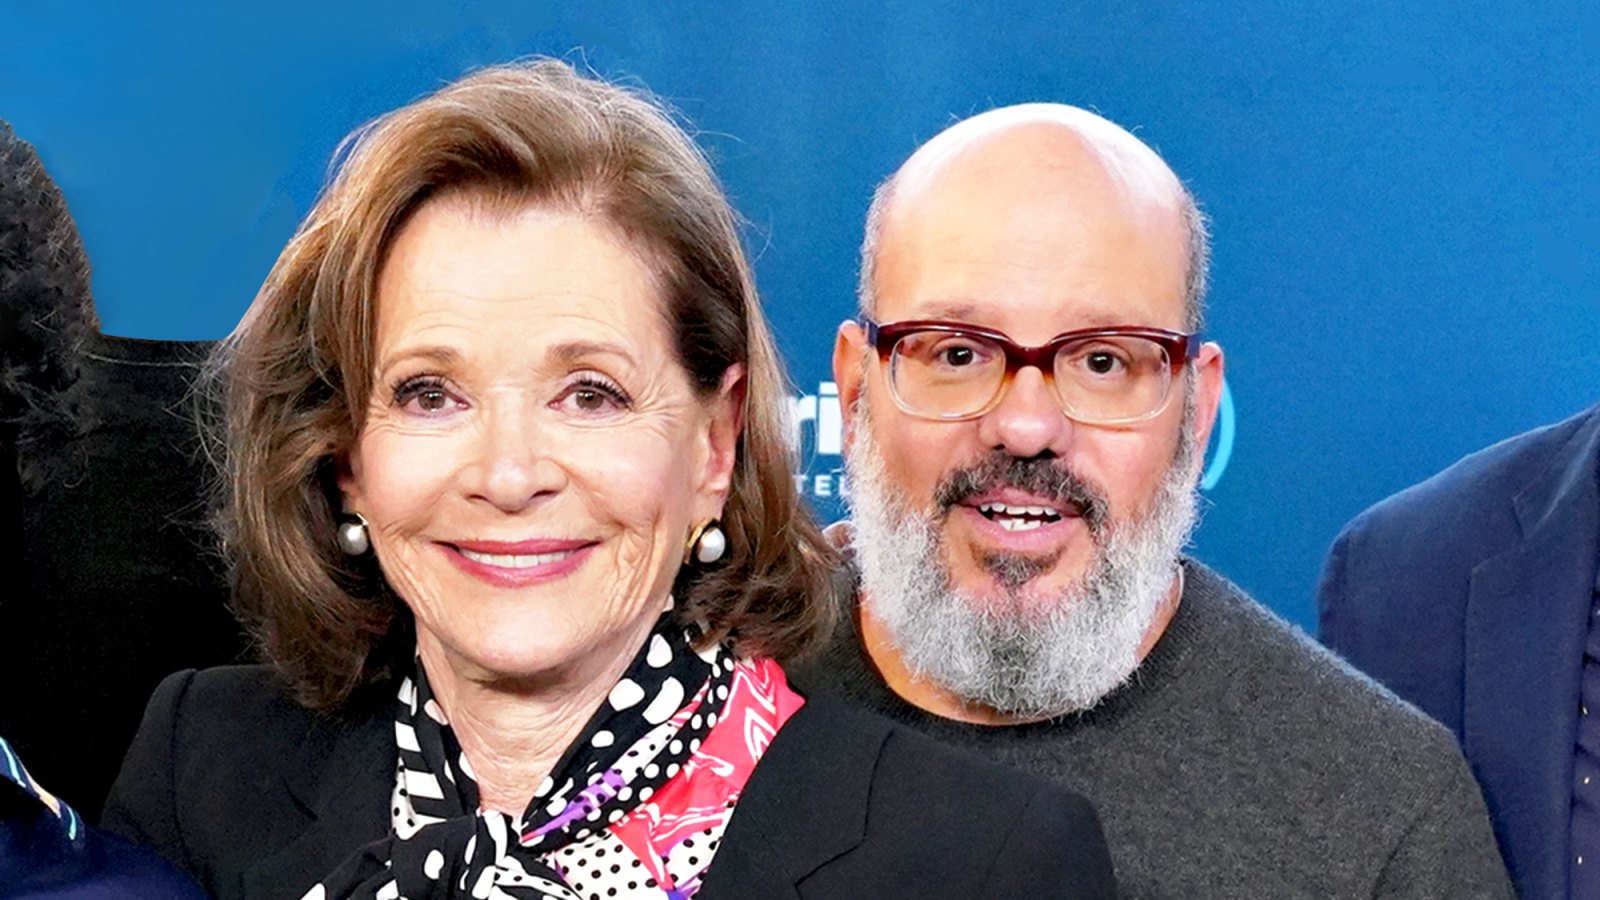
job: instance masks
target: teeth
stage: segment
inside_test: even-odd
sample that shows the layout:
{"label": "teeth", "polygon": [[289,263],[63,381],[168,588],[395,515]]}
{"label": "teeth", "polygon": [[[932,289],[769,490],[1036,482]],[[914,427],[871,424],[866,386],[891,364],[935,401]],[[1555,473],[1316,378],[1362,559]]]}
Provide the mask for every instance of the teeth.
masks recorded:
{"label": "teeth", "polygon": [[1021,517],[1026,516],[1037,517],[1060,518],[1062,514],[1056,508],[1040,506],[1015,506],[999,503],[986,503],[979,506],[980,511],[992,517]]}
{"label": "teeth", "polygon": [[1004,529],[1011,531],[1022,531],[1035,529],[1040,527],[1046,523],[1037,519],[1003,518],[998,518],[994,520],[1001,525]]}
{"label": "teeth", "polygon": [[530,568],[555,562],[569,556],[572,551],[562,551],[544,554],[516,555],[479,553],[462,548],[457,548],[464,557],[479,563],[504,568]]}

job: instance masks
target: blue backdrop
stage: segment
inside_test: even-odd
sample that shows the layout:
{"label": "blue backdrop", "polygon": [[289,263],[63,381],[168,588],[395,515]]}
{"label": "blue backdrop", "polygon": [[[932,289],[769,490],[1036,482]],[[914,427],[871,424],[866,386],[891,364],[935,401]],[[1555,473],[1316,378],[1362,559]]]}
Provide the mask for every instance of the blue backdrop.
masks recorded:
{"label": "blue backdrop", "polygon": [[603,75],[642,81],[692,119],[748,225],[758,276],[800,391],[808,490],[825,516],[837,515],[837,403],[828,396],[833,327],[852,311],[856,247],[870,190],[915,146],[955,118],[1004,103],[1049,99],[1085,105],[1135,130],[1184,176],[1216,223],[1210,333],[1226,347],[1235,417],[1231,460],[1212,488],[1197,552],[1295,621],[1309,626],[1321,556],[1340,525],[1364,506],[1497,439],[1573,412],[1599,397],[1599,227],[1600,6],[1561,0],[1514,9],[1502,3],[1018,3],[892,2],[871,5],[422,3],[121,4],[0,4],[0,115],[36,146],[67,196],[94,264],[96,297],[107,332],[136,337],[211,339],[229,332],[320,186],[332,148],[349,129],[476,66],[532,53],[580,56]]}

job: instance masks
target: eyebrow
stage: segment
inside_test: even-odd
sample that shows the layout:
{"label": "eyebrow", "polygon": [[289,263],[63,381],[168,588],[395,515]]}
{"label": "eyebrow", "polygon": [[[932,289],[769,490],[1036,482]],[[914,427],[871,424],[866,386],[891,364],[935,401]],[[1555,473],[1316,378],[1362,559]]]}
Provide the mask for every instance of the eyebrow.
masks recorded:
{"label": "eyebrow", "polygon": [[[570,365],[585,358],[601,355],[609,355],[631,363],[634,358],[620,345],[607,342],[583,340],[574,340],[551,347],[546,353],[546,358],[558,364]],[[463,358],[461,353],[452,347],[444,345],[423,345],[416,347],[403,349],[383,359],[378,368],[379,373],[387,372],[402,363],[414,360],[424,360],[446,369],[457,367]]]}
{"label": "eyebrow", "polygon": [[426,360],[447,368],[459,363],[461,356],[454,348],[442,345],[425,345],[416,347],[403,349],[381,360],[378,371],[385,372],[393,368],[400,363],[415,359]]}
{"label": "eyebrow", "polygon": [[587,357],[599,355],[611,355],[630,362],[634,359],[621,345],[606,342],[583,340],[575,340],[556,345],[548,350],[546,355],[555,361],[569,364]]}
{"label": "eyebrow", "polygon": [[939,319],[961,321],[969,321],[978,309],[977,304],[969,301],[937,301],[915,310],[915,318],[922,319]]}
{"label": "eyebrow", "polygon": [[[970,323],[983,308],[979,302],[965,299],[931,301],[927,306],[916,309],[913,318],[920,319],[944,320]],[[1112,327],[1130,324],[1126,316],[1107,309],[1097,307],[1087,312],[1082,323],[1075,325],[1073,329]]]}

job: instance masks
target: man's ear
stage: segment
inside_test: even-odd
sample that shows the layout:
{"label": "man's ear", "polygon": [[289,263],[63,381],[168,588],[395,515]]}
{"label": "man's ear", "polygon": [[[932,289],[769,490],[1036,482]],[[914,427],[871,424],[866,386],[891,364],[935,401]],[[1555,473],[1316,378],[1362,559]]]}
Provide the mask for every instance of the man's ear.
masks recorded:
{"label": "man's ear", "polygon": [[743,432],[747,386],[746,369],[743,364],[733,364],[724,372],[717,395],[714,399],[707,431],[708,450],[701,491],[715,499],[717,508],[723,504],[731,488],[732,475],[736,466],[739,440]]}
{"label": "man's ear", "polygon": [[1202,347],[1194,364],[1195,390],[1195,443],[1198,448],[1196,466],[1203,466],[1205,453],[1219,410],[1225,372],[1224,354],[1222,348],[1216,342],[1207,342]]}
{"label": "man's ear", "polygon": [[844,445],[847,452],[853,444],[855,417],[852,413],[865,387],[864,380],[865,369],[866,335],[859,323],[854,320],[845,320],[838,328],[832,362],[834,380],[839,392],[839,399],[844,421]]}

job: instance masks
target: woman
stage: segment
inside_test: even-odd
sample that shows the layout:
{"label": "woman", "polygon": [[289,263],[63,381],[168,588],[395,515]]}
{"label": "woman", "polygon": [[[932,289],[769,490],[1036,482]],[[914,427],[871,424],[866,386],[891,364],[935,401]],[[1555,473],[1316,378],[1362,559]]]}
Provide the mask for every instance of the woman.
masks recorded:
{"label": "woman", "polygon": [[237,562],[238,602],[275,666],[179,673],[159,688],[105,811],[109,826],[154,845],[220,897],[686,897],[803,896],[1108,893],[1109,865],[1092,813],[1079,797],[962,759],[889,725],[798,696],[776,662],[807,649],[828,627],[823,591],[831,557],[791,486],[782,378],[726,202],[694,145],[651,103],[548,61],[482,71],[380,120],[362,135],[222,352],[219,370],[226,389],[227,543]]}

